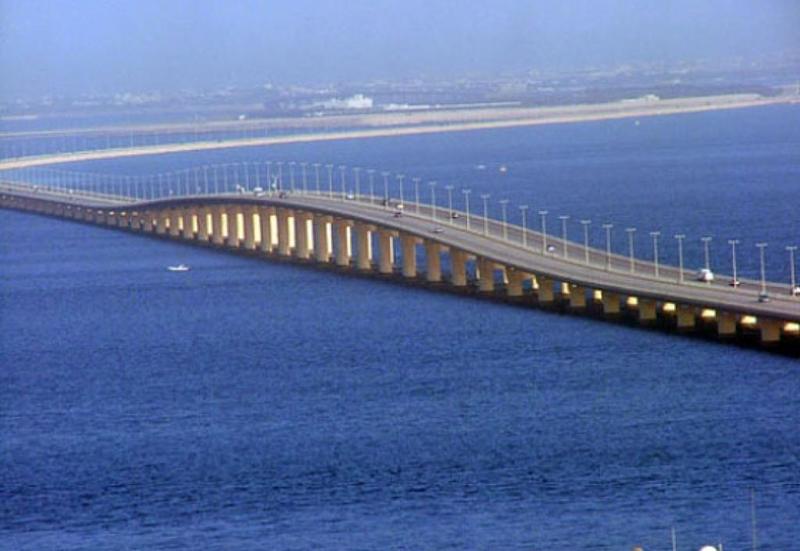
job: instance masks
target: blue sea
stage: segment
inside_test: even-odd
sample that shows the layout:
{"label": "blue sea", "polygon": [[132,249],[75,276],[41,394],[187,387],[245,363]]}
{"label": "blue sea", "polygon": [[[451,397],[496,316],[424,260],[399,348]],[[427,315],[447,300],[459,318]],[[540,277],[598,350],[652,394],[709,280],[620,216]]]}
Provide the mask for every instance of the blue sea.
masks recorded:
{"label": "blue sea", "polygon": [[[0,549],[597,549],[671,549],[670,531],[674,527],[680,551],[722,542],[726,550],[750,549],[753,505],[759,550],[797,549],[800,533],[800,361],[749,349],[455,296],[279,263],[275,263],[27,214],[0,210]],[[626,251],[624,227],[638,227],[640,256],[651,254],[646,231],[661,230],[665,241],[662,261],[675,261],[674,233],[686,233],[690,265],[702,261],[701,235],[711,235],[713,268],[724,272],[730,260],[726,239],[740,238],[742,273],[757,276],[756,241],[767,241],[770,278],[789,282],[785,246],[800,242],[800,105],[629,120],[281,146],[64,165],[61,169],[141,175],[211,163],[274,160],[318,161],[389,170],[491,194],[494,215],[500,198],[550,211],[554,229],[558,213],[594,220],[593,244],[601,244],[600,223],[614,222],[614,248]],[[191,273],[168,273],[166,264],[190,263]]]}

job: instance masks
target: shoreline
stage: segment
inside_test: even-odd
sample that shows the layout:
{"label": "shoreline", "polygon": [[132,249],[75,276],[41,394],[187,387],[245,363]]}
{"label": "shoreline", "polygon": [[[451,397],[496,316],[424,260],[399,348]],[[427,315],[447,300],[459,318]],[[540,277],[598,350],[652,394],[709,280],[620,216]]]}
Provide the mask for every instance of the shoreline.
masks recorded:
{"label": "shoreline", "polygon": [[629,118],[637,118],[786,104],[800,103],[800,98],[791,95],[769,98],[753,95],[731,95],[651,101],[626,101],[603,104],[590,104],[559,107],[492,110],[488,112],[456,111],[445,113],[414,113],[392,114],[383,126],[351,130],[316,132],[269,137],[144,146],[121,149],[96,150],[0,161],[0,170],[4,170],[97,160],[238,148],[355,139],[362,139],[510,128],[554,124],[567,124]]}

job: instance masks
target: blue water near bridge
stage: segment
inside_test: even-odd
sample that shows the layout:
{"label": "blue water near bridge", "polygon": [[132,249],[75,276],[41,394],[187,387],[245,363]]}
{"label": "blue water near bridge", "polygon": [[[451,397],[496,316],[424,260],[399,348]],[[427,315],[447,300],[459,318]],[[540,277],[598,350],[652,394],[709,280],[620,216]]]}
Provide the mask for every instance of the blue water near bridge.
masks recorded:
{"label": "blue water near bridge", "polygon": [[[630,549],[670,549],[670,528],[675,526],[682,551],[721,541],[728,550],[750,548],[750,490],[754,489],[760,549],[795,549],[800,532],[800,361],[701,341],[266,262],[26,214],[0,212],[0,549],[128,549],[132,548],[285,549]],[[96,163],[79,169],[136,173],[181,168],[200,163],[271,158],[330,161],[395,170],[482,190],[552,211],[672,233],[770,241],[775,278],[787,276],[779,249],[798,239],[800,129],[797,106],[624,121],[471,133],[315,144]],[[193,266],[185,275],[166,272],[165,265],[182,262]],[[725,249],[716,246],[714,262],[725,263]],[[756,266],[742,254],[748,271]]]}

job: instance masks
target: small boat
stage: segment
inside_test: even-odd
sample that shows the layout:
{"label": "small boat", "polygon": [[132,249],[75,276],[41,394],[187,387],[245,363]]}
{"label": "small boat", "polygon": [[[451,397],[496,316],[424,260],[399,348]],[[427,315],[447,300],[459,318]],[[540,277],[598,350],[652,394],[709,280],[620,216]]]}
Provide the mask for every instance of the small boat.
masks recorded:
{"label": "small boat", "polygon": [[185,264],[177,264],[179,265],[169,266],[168,265],[167,270],[173,272],[185,272],[190,270],[189,266]]}
{"label": "small boat", "polygon": [[505,173],[509,170],[508,169],[506,165],[501,165],[498,170],[499,170],[500,173]]}

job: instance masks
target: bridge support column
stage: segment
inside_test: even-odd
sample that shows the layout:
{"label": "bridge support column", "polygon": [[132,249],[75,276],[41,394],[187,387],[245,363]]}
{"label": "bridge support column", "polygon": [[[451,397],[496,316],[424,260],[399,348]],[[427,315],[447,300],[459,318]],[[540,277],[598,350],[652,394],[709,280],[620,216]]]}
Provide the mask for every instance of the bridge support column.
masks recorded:
{"label": "bridge support column", "polygon": [[337,220],[334,224],[336,232],[336,264],[341,267],[350,266],[351,252],[350,227],[353,222],[346,220]]}
{"label": "bridge support column", "polygon": [[274,208],[270,207],[258,207],[258,211],[260,227],[261,239],[259,246],[260,250],[265,253],[269,253],[272,251],[273,243],[272,220],[272,216],[274,213]]}
{"label": "bridge support column", "polygon": [[554,283],[552,279],[542,276],[537,276],[537,281],[538,285],[537,294],[538,302],[544,304],[550,304],[554,302]]}
{"label": "bridge support column", "polygon": [[108,226],[117,226],[117,215],[116,211],[105,211],[104,224]]}
{"label": "bridge support column", "polygon": [[451,272],[450,282],[454,286],[459,287],[463,287],[467,285],[467,275],[466,268],[467,254],[463,251],[457,249],[451,248],[450,252]]}
{"label": "bridge support column", "polygon": [[178,237],[180,233],[180,212],[176,209],[170,209],[169,214],[169,235],[172,237]]}
{"label": "bridge support column", "polygon": [[[142,230],[146,233],[152,233],[155,229],[154,223],[155,219],[155,213],[148,210],[146,210],[141,213],[142,221]],[[87,211],[84,211],[84,218],[86,217]]]}
{"label": "bridge support column", "polygon": [[308,213],[300,212],[296,212],[294,217],[296,241],[295,254],[296,257],[302,259],[308,259],[310,256],[310,241],[308,231],[308,221],[310,216]]}
{"label": "bridge support column", "polygon": [[325,263],[329,263],[331,258],[331,242],[328,230],[328,225],[332,220],[331,216],[323,215],[315,215],[313,220],[314,236],[314,255],[317,262]]}
{"label": "bridge support column", "polygon": [[243,247],[247,250],[255,250],[256,247],[255,242],[255,230],[254,215],[256,211],[256,207],[248,205],[242,208],[243,218],[243,226],[244,238]]}
{"label": "bridge support column", "polygon": [[209,234],[209,226],[208,221],[209,209],[205,207],[202,207],[197,210],[197,237],[198,241],[204,242],[208,242]]}
{"label": "bridge support column", "polygon": [[239,215],[241,211],[240,207],[236,206],[229,206],[226,208],[227,220],[227,227],[226,246],[233,248],[238,248],[240,244],[239,237]]}
{"label": "bridge support column", "polygon": [[602,295],[602,299],[603,311],[605,315],[616,315],[620,314],[620,296],[616,293],[610,292],[603,289]]}
{"label": "bridge support column", "polygon": [[182,237],[185,239],[194,239],[194,221],[195,209],[191,207],[183,209],[182,214],[183,223],[182,232]]}
{"label": "bridge support column", "polygon": [[[156,212],[156,233],[159,235],[163,235],[167,233],[167,223],[169,215],[169,211],[162,210]],[[96,221],[96,212],[94,218]]]}
{"label": "bridge support column", "polygon": [[117,217],[117,226],[120,228],[128,228],[130,225],[130,218],[131,214],[127,211],[123,212],[118,212]]}
{"label": "bridge support column", "polygon": [[402,258],[402,272],[404,277],[409,278],[413,278],[417,276],[416,245],[418,241],[418,237],[408,234],[401,234]]}
{"label": "bridge support column", "polygon": [[717,332],[720,337],[731,337],[737,335],[737,317],[735,314],[728,312],[717,312],[716,320],[717,322]]}
{"label": "bridge support column", "polygon": [[484,258],[478,258],[478,267],[479,291],[486,293],[494,292],[494,262],[488,260]]}
{"label": "bridge support column", "polygon": [[374,228],[369,225],[361,223],[356,223],[356,230],[357,252],[356,258],[358,270],[371,270],[371,232]]}
{"label": "bridge support column", "polygon": [[637,306],[638,312],[638,319],[640,323],[651,323],[657,321],[657,304],[655,300],[650,299],[638,298]]}
{"label": "bridge support column", "polygon": [[693,305],[678,304],[676,309],[677,329],[687,331],[694,329],[696,321],[696,309]]}
{"label": "bridge support column", "polygon": [[781,330],[783,325],[780,321],[773,319],[759,317],[757,321],[760,331],[761,341],[762,345],[774,345],[779,343],[781,338]]}
{"label": "bridge support column", "polygon": [[429,240],[425,240],[426,260],[426,278],[428,282],[439,282],[442,280],[441,261],[441,245],[437,242]]}
{"label": "bridge support column", "polygon": [[393,232],[384,230],[378,230],[379,242],[379,272],[383,274],[389,274],[393,273],[394,257],[393,242],[392,244]]}
{"label": "bridge support column", "polygon": [[220,246],[224,244],[224,238],[222,218],[224,207],[220,206],[214,206],[211,208],[212,218],[212,244]]}
{"label": "bridge support column", "polygon": [[570,284],[569,289],[569,307],[576,310],[585,308],[587,303],[586,298],[586,289],[585,287],[573,284]]}
{"label": "bridge support column", "polygon": [[508,282],[506,288],[508,297],[517,297],[522,296],[523,292],[522,284],[524,277],[524,273],[514,269],[507,270]]}
{"label": "bridge support column", "polygon": [[277,210],[278,251],[278,254],[282,256],[290,256],[290,251],[289,220],[293,213],[287,209],[279,208]]}

